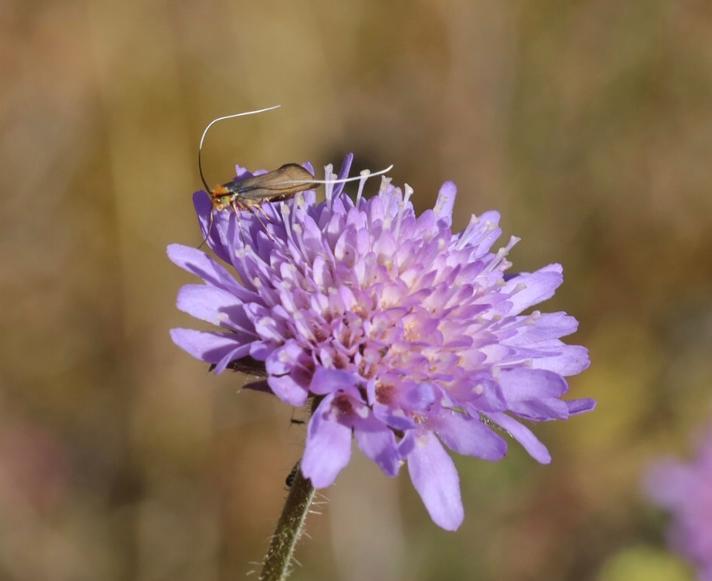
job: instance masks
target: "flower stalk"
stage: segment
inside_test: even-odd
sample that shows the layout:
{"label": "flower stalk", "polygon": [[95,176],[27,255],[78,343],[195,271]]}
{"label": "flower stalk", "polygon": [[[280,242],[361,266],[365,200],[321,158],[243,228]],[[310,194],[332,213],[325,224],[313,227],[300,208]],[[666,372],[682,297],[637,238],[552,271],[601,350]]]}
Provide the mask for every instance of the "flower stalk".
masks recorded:
{"label": "flower stalk", "polygon": [[304,532],[306,519],[315,495],[315,490],[310,481],[303,476],[301,470],[298,466],[283,509],[264,560],[262,570],[259,577],[259,581],[281,581],[286,580],[291,572],[293,565],[294,552],[297,544]]}

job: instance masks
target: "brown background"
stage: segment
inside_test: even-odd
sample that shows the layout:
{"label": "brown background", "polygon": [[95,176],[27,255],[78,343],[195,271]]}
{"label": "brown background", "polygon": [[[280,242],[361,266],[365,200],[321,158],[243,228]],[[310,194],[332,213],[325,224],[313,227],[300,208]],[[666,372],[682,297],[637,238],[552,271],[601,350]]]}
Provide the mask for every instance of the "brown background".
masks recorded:
{"label": "brown background", "polygon": [[576,340],[591,347],[593,367],[572,381],[573,394],[598,398],[597,413],[537,429],[554,453],[554,464],[542,468],[515,446],[506,460],[494,465],[470,459],[459,460],[467,518],[458,534],[446,534],[430,522],[405,474],[391,482],[357,454],[309,525],[312,539],[301,546],[295,580],[315,580],[678,581],[692,577],[663,547],[664,517],[646,505],[639,491],[642,470],[660,453],[684,454],[694,431],[712,416],[712,185],[712,3],[700,0],[485,1],[481,0],[367,2],[93,1],[5,1],[0,6],[0,137],[2,334],[0,338],[0,579],[26,581],[221,581],[241,578],[261,556],[285,495],[283,481],[304,444],[302,427],[290,425],[291,409],[258,393],[237,393],[238,376],[215,376],[170,343],[168,328],[193,324],[173,307],[178,287],[191,279],[167,261],[164,248],[169,242],[199,243],[190,196],[199,185],[194,154],[204,123],[221,114],[282,103],[283,110],[217,127],[204,152],[211,182],[230,179],[234,163],[271,169],[287,161],[339,162],[344,152],[355,151],[358,168],[395,164],[394,181],[412,184],[420,210],[430,205],[441,181],[453,178],[459,186],[455,225],[461,229],[472,212],[501,209],[505,233],[524,238],[511,257],[520,271],[560,260],[567,282],[547,309],[566,309],[582,321]]}

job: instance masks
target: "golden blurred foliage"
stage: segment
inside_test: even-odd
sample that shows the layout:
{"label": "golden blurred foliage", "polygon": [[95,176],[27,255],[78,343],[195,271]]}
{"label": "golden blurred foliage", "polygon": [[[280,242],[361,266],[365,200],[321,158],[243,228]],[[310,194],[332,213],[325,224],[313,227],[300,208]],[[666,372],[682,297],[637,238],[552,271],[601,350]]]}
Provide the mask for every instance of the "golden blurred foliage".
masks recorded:
{"label": "golden blurred foliage", "polygon": [[511,257],[520,271],[557,261],[565,265],[566,284],[547,308],[568,310],[582,322],[574,341],[591,346],[592,368],[572,382],[572,393],[600,400],[595,414],[537,429],[555,456],[551,467],[539,466],[513,445],[509,459],[495,466],[472,460],[459,462],[468,517],[457,535],[443,533],[432,524],[404,475],[390,482],[365,462],[355,461],[327,494],[326,516],[312,518],[294,579],[416,581],[460,579],[605,581],[661,578],[664,521],[647,508],[639,493],[640,473],[657,455],[684,450],[691,429],[712,417],[712,163],[712,4],[701,0],[613,0],[513,2],[490,0],[403,1],[207,2],[5,0],[0,6],[0,182],[3,194],[0,284],[4,305],[0,358],[0,578],[10,580],[225,581],[243,576],[263,553],[284,496],[284,480],[303,446],[303,428],[290,424],[290,409],[258,393],[237,393],[242,381],[234,375],[214,376],[170,343],[168,328],[192,324],[174,308],[175,293],[188,278],[165,259],[169,242],[200,243],[189,195],[199,187],[195,158],[198,137],[206,122],[218,115],[281,103],[281,111],[217,126],[205,149],[209,180],[229,180],[235,163],[270,169],[288,161],[338,164],[343,153],[354,150],[358,169],[396,164],[394,182],[412,184],[420,209],[431,203],[441,181],[453,178],[459,185],[455,227],[462,227],[471,213],[497,207],[503,214],[505,231],[524,238]]}

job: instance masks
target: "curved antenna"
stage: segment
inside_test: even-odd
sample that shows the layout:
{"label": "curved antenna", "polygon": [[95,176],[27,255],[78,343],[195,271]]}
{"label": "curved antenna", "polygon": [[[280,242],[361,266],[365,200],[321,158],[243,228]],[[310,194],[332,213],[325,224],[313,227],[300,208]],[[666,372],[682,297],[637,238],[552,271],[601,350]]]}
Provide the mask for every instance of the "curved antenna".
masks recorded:
{"label": "curved antenna", "polygon": [[346,178],[330,180],[320,180],[316,179],[310,180],[286,180],[275,185],[313,184],[338,184],[359,181],[365,178],[367,179],[388,173],[395,165],[392,164],[386,168],[379,171],[357,176]]}
{"label": "curved antenna", "polygon": [[202,149],[209,129],[215,124],[222,121],[234,118],[258,114],[279,108],[282,105],[273,106],[257,110],[242,112],[215,118],[206,126],[202,134],[199,142],[198,159],[198,165],[200,177],[202,182],[208,193],[211,189],[204,176],[202,164]]}

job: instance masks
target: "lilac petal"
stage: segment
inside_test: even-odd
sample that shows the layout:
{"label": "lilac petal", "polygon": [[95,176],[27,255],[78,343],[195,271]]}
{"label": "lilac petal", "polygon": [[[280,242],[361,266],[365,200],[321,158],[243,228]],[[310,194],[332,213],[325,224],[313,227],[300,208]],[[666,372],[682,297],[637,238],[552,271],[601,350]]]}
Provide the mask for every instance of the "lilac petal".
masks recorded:
{"label": "lilac petal", "polygon": [[402,406],[410,410],[421,411],[425,410],[436,401],[438,395],[436,389],[432,384],[426,383],[416,383],[404,386],[402,397]]}
{"label": "lilac petal", "polygon": [[272,391],[283,401],[290,405],[298,407],[305,404],[308,396],[308,390],[297,382],[291,375],[285,375],[281,376],[269,376],[267,381]]}
{"label": "lilac petal", "polygon": [[403,431],[410,430],[416,427],[415,422],[401,409],[381,404],[377,402],[373,404],[373,414],[383,423],[394,429]]}
{"label": "lilac petal", "polygon": [[315,488],[323,488],[332,484],[340,471],[348,464],[351,452],[351,429],[327,417],[333,398],[327,395],[321,403],[313,415],[309,423],[305,452],[301,464],[302,472],[306,478],[310,479]]}
{"label": "lilac petal", "polygon": [[569,335],[575,332],[578,327],[578,321],[573,317],[568,315],[564,312],[557,312],[555,313],[543,313],[539,314],[531,321],[528,316],[518,317],[517,325],[518,323],[517,335],[504,341],[510,345],[526,347],[539,342],[555,339]]}
{"label": "lilac petal", "polygon": [[206,282],[218,287],[223,288],[235,293],[240,299],[250,299],[256,296],[240,286],[224,267],[214,261],[205,253],[195,248],[186,246],[179,244],[172,244],[167,247],[167,253],[170,260],[179,267],[201,278]]}
{"label": "lilac petal", "polygon": [[229,249],[223,242],[221,235],[222,229],[219,225],[225,218],[218,212],[214,212],[209,194],[202,190],[193,193],[193,203],[197,215],[200,228],[204,238],[207,240],[212,250],[224,261],[229,262],[230,258],[230,253]]}
{"label": "lilac petal", "polygon": [[454,182],[450,181],[446,181],[441,185],[433,211],[437,219],[443,221],[449,226],[451,226],[452,220],[452,213],[457,192],[457,188]]}
{"label": "lilac petal", "polygon": [[513,303],[509,314],[518,314],[530,306],[537,304],[552,297],[555,291],[563,281],[562,268],[560,264],[551,264],[532,273],[522,274],[506,283],[502,290],[503,294],[510,294],[509,302]]}
{"label": "lilac petal", "polygon": [[491,461],[498,461],[506,455],[507,449],[506,441],[483,424],[479,419],[475,419],[467,415],[448,410],[443,410],[437,420],[437,434],[447,447],[460,454],[472,456]]}
{"label": "lilac petal", "polygon": [[506,410],[508,405],[500,386],[492,377],[490,373],[482,372],[473,375],[458,383],[454,389],[449,390],[457,400],[469,402],[473,408],[479,411],[502,411]]}
{"label": "lilac petal", "polygon": [[487,413],[486,416],[509,433],[513,438],[517,440],[534,459],[543,464],[549,464],[551,461],[551,456],[547,449],[527,427],[504,413]]}
{"label": "lilac petal", "polygon": [[[238,164],[235,164],[235,174],[237,178],[244,178],[253,176],[254,174],[249,171],[246,167],[243,167]],[[261,171],[259,170],[255,170],[259,173]],[[264,173],[264,170],[261,172]]]}
{"label": "lilac petal", "polygon": [[565,380],[559,375],[549,371],[524,368],[516,368],[500,372],[499,381],[503,394],[508,401],[523,401],[546,398],[557,398],[566,393],[568,386]]}
{"label": "lilac petal", "polygon": [[473,258],[479,258],[489,251],[492,245],[501,234],[501,229],[498,227],[500,218],[499,212],[489,211],[481,215],[480,217],[472,216],[468,225],[464,231],[458,237],[458,244],[460,247],[465,246],[470,246],[472,250],[472,254]]}
{"label": "lilac petal", "polygon": [[556,398],[544,398],[534,400],[512,402],[509,407],[510,411],[523,418],[533,421],[537,421],[564,420],[569,418],[568,403]]}
{"label": "lilac petal", "polygon": [[207,192],[201,190],[193,193],[193,203],[198,219],[201,230],[204,236],[208,233],[212,237],[215,232],[215,230],[208,232],[212,210],[212,204],[210,196]]}
{"label": "lilac petal", "polygon": [[484,389],[483,390],[480,396],[473,402],[477,408],[486,411],[502,411],[506,410],[508,405],[500,387],[494,380],[492,383],[482,383],[480,389]]}
{"label": "lilac petal", "polygon": [[173,342],[194,357],[211,364],[217,364],[227,355],[233,352],[238,348],[245,347],[247,352],[249,349],[249,344],[241,345],[236,339],[234,335],[211,332],[204,332],[190,329],[176,328],[169,331]]}
{"label": "lilac petal", "polygon": [[171,244],[167,246],[167,255],[172,262],[181,268],[198,276],[204,280],[217,286],[221,286],[225,283],[236,283],[226,269],[214,261],[204,252],[195,248],[179,244]]}
{"label": "lilac petal", "polygon": [[315,371],[310,387],[311,392],[322,395],[332,393],[341,390],[354,394],[354,392],[357,394],[356,386],[357,378],[354,374],[339,370],[320,368]]}
{"label": "lilac petal", "polygon": [[254,340],[251,344],[250,352],[249,355],[258,361],[265,361],[275,348],[274,343],[267,341],[258,340]]}
{"label": "lilac petal", "polygon": [[595,400],[588,398],[580,398],[582,399],[571,400],[566,402],[568,407],[569,415],[575,415],[588,412],[594,410],[597,404]]}
{"label": "lilac petal", "polygon": [[665,459],[658,462],[649,472],[645,480],[645,486],[648,496],[659,504],[670,509],[675,509],[685,504],[689,495],[689,491],[693,488],[696,475],[691,468],[671,459]]}
{"label": "lilac petal", "polygon": [[[254,321],[254,325],[255,331],[261,339],[278,343],[284,342],[284,335],[286,328],[283,322],[268,316],[263,316]],[[247,313],[250,318],[254,318],[248,307]]]}
{"label": "lilac petal", "polygon": [[284,375],[289,373],[298,364],[298,360],[304,351],[295,340],[290,339],[283,345],[272,351],[267,357],[265,361],[267,373],[270,375]]}
{"label": "lilac petal", "polygon": [[551,371],[565,377],[578,374],[585,370],[589,366],[590,362],[587,349],[581,346],[561,345],[560,349],[561,353],[557,355],[546,357],[539,357],[532,360],[532,367],[538,369],[542,369]]}
{"label": "lilac petal", "polygon": [[484,224],[488,226],[488,229],[497,228],[501,217],[499,212],[494,210],[485,211],[485,212],[479,216],[479,221]]}
{"label": "lilac petal", "polygon": [[432,433],[425,432],[415,436],[415,445],[408,457],[408,468],[411,479],[433,521],[443,529],[453,531],[458,529],[464,517],[464,513],[460,493],[459,478],[454,463],[438,440]]}
{"label": "lilac petal", "polygon": [[228,366],[233,361],[245,357],[250,352],[250,344],[246,344],[237,347],[222,357],[215,366],[214,371],[217,374],[221,374]]}
{"label": "lilac petal", "polygon": [[405,460],[412,453],[415,448],[416,444],[416,430],[406,431],[404,436],[398,443],[398,449],[401,459]]}
{"label": "lilac petal", "polygon": [[[353,159],[354,156],[352,152],[347,153],[342,162],[342,164],[338,174],[338,179],[343,179],[348,176]],[[333,195],[336,196],[340,194],[343,190],[346,185],[343,183],[335,184]]]}
{"label": "lilac petal", "polygon": [[218,326],[234,319],[242,328],[249,326],[249,322],[240,312],[241,301],[233,294],[220,288],[209,285],[203,285],[189,284],[182,287],[179,292],[177,300],[178,309],[191,315],[196,318]]}
{"label": "lilac petal", "polygon": [[355,422],[354,431],[357,443],[366,456],[376,463],[387,476],[393,477],[398,473],[401,463],[401,459],[393,431],[373,416],[364,419],[360,418]]}

